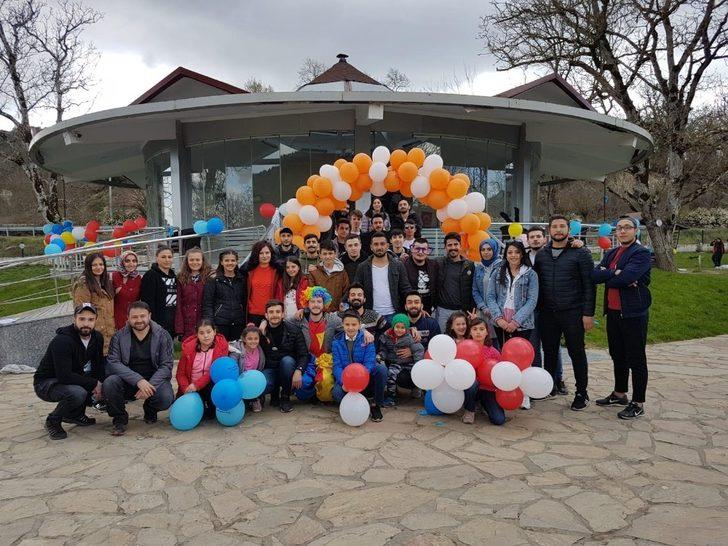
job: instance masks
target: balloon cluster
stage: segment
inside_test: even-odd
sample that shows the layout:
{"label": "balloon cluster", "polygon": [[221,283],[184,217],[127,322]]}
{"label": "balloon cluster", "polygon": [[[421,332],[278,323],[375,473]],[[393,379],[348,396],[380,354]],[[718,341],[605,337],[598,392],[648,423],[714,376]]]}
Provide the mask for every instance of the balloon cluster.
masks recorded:
{"label": "balloon cluster", "polygon": [[[240,374],[236,360],[228,356],[216,358],[210,369],[211,380],[214,384],[211,395],[212,401],[216,408],[216,417],[219,423],[225,426],[235,426],[241,422],[245,413],[245,405],[244,400],[256,399],[265,391],[266,381],[264,374],[257,370],[249,370]],[[176,400],[171,407],[169,416],[171,425],[176,429],[184,431],[193,429],[200,423],[203,413],[203,401],[197,392],[185,394]]]}
{"label": "balloon cluster", "polygon": [[599,237],[598,240],[598,246],[604,250],[610,249],[612,245],[611,235],[612,231],[612,226],[608,223],[604,223],[599,227],[598,232]]}
{"label": "balloon cluster", "polygon": [[478,260],[478,245],[489,236],[486,230],[491,226],[491,217],[485,211],[485,196],[477,192],[468,193],[471,179],[464,173],[452,174],[443,167],[443,159],[437,154],[426,155],[421,148],[413,148],[406,152],[400,148],[391,152],[384,146],[378,146],[370,156],[364,153],[357,153],[351,162],[340,157],[333,165],[327,164],[320,166],[319,174],[310,176],[305,185],[298,188],[295,197],[280,206],[279,210],[283,217],[282,225],[293,230],[293,243],[303,249],[303,238],[310,233],[318,236],[332,227],[331,214],[336,210],[345,209],[347,201],[358,201],[366,191],[379,198],[388,192],[399,192],[405,197],[414,197],[437,211],[437,217],[446,233],[452,231],[464,234],[462,247]]}
{"label": "balloon cluster", "polygon": [[359,363],[351,363],[345,367],[342,376],[342,384],[343,388],[347,393],[342,399],[339,406],[339,411],[342,419],[348,426],[361,426],[368,420],[370,413],[370,407],[366,398],[361,392],[367,387],[370,378],[369,373],[365,366]]}
{"label": "balloon cluster", "polygon": [[216,235],[220,233],[224,230],[224,221],[218,217],[213,217],[207,220],[198,220],[194,222],[193,227],[194,232],[199,235]]}
{"label": "balloon cluster", "polygon": [[[115,226],[112,230],[112,239],[121,239],[138,231],[146,227],[147,225],[147,220],[143,217],[140,216],[135,219],[127,219],[120,225]],[[102,251],[105,256],[110,257],[120,256],[121,252],[121,248],[109,248]],[[95,231],[99,228],[97,226],[93,233],[94,239],[96,242],[98,235]]]}
{"label": "balloon cluster", "polygon": [[76,248],[78,246],[84,246],[90,239],[87,238],[83,227],[74,227],[70,220],[65,220],[59,224],[48,223],[43,226],[44,238],[45,245],[44,250],[44,255],[52,255]]}

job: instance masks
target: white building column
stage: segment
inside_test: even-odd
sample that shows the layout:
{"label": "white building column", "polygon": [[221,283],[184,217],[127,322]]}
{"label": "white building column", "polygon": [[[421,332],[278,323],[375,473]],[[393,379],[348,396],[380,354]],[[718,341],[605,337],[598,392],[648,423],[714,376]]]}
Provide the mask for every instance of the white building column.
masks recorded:
{"label": "white building column", "polygon": [[175,130],[175,143],[170,150],[170,159],[173,225],[182,229],[192,227],[191,212],[192,203],[191,200],[191,183],[189,150],[184,145],[182,130],[182,124],[177,120]]}
{"label": "white building column", "polygon": [[530,222],[532,218],[531,193],[531,159],[530,146],[526,139],[526,127],[523,123],[520,128],[519,137],[519,143],[517,152],[514,187],[514,205],[520,209],[520,222]]}

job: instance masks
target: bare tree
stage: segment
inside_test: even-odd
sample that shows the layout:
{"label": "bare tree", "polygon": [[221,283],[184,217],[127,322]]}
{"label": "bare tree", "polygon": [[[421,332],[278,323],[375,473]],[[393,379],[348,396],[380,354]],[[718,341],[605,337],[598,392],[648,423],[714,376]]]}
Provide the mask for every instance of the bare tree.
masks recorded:
{"label": "bare tree", "polygon": [[555,71],[568,79],[605,112],[620,113],[629,121],[646,127],[656,139],[656,156],[630,170],[631,177],[612,177],[622,180],[620,185],[609,184],[609,190],[625,199],[632,209],[639,212],[649,232],[659,268],[674,270],[672,231],[681,208],[720,182],[721,176],[699,177],[685,165],[692,153],[691,122],[696,96],[709,85],[714,85],[715,63],[726,58],[728,51],[728,0],[604,0],[597,2],[582,0],[515,0],[495,2],[495,13],[481,18],[480,35],[489,51],[501,62],[501,70],[519,67],[540,67]]}
{"label": "bare tree", "polygon": [[311,58],[306,58],[298,70],[298,83],[299,87],[309,83],[326,70],[326,65],[321,61]]}
{"label": "bare tree", "polygon": [[252,93],[265,93],[274,91],[272,86],[264,83],[260,80],[256,78],[252,77],[247,80],[243,85],[243,88]]}
{"label": "bare tree", "polygon": [[401,91],[409,88],[411,84],[410,80],[404,73],[394,67],[390,68],[385,76],[384,81],[385,85],[394,91]]}
{"label": "bare tree", "polygon": [[81,39],[82,31],[102,18],[99,13],[76,2],[60,0],[55,7],[50,7],[38,0],[1,0],[0,5],[0,115],[11,122],[13,127],[8,140],[8,151],[3,158],[21,167],[33,188],[41,215],[48,221],[60,221],[58,193],[58,177],[42,169],[29,160],[28,147],[32,139],[31,117],[46,109],[54,110],[56,122],[61,121],[65,112],[70,108],[80,105],[83,92],[88,90],[91,83],[88,74],[98,55],[92,46]]}

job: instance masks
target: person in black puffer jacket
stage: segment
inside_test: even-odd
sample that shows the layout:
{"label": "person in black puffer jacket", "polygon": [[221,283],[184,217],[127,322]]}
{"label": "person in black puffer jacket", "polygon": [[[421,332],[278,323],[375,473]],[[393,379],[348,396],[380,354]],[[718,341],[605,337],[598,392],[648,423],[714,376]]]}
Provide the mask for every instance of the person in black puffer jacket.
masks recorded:
{"label": "person in black puffer jacket", "polygon": [[148,304],[151,310],[153,320],[163,327],[174,339],[175,333],[175,321],[177,298],[177,280],[175,272],[172,268],[174,258],[170,247],[162,245],[158,247],[156,254],[156,261],[142,277],[140,293],[140,300]]}
{"label": "person in black puffer jacket", "polygon": [[564,335],[568,352],[572,362],[576,384],[576,396],[570,408],[576,411],[586,408],[590,403],[587,391],[588,381],[588,366],[584,341],[585,332],[593,327],[595,307],[595,286],[591,277],[594,265],[590,252],[585,248],[572,248],[569,244],[569,221],[563,216],[558,215],[550,217],[549,230],[551,240],[542,250],[537,253],[534,268],[538,275],[539,285],[539,327],[544,353],[545,369],[554,377],[561,336]]}
{"label": "person in black puffer jacket", "polygon": [[245,326],[246,292],[245,278],[240,274],[238,267],[238,254],[233,250],[223,250],[219,256],[219,262],[215,276],[206,283],[203,294],[202,317],[213,321],[222,335],[229,341],[235,341],[239,339],[241,333]]}

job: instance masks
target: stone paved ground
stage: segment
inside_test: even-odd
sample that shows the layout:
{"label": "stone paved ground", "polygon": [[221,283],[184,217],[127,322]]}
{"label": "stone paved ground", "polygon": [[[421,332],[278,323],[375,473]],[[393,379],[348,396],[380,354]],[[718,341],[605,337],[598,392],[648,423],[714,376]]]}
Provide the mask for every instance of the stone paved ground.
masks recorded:
{"label": "stone paved ground", "polygon": [[[0,543],[41,544],[367,544],[445,545],[450,544],[698,544],[728,543],[728,336],[651,346],[647,418],[634,422],[618,421],[615,409],[591,407],[582,413],[570,412],[566,398],[536,403],[534,410],[514,412],[505,427],[491,427],[481,414],[474,426],[462,425],[457,417],[420,417],[414,404],[385,412],[385,420],[355,429],[344,426],[333,407],[299,407],[289,416],[267,408],[261,415],[249,415],[240,427],[228,429],[209,423],[189,433],[175,432],[165,421],[150,427],[141,422],[137,406],[126,438],[108,436],[109,417],[101,416],[98,426],[82,430],[71,428],[67,442],[48,441],[41,425],[49,406],[33,398],[29,376],[0,376]],[[592,398],[610,391],[611,364],[603,352],[600,359],[592,358]]]}

